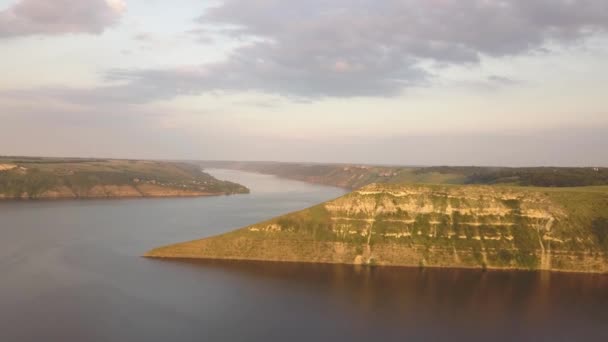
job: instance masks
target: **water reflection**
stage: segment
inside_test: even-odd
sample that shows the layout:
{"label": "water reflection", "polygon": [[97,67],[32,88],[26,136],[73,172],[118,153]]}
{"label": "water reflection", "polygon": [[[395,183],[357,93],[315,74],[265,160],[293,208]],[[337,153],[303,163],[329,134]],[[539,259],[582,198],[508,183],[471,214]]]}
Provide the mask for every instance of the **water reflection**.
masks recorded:
{"label": "water reflection", "polygon": [[434,337],[493,338],[503,340],[536,336],[561,340],[584,336],[589,340],[604,340],[608,335],[603,329],[597,329],[608,317],[608,275],[593,275],[539,272],[524,272],[484,271],[456,269],[428,269],[307,264],[199,260],[179,261],[157,261],[164,263],[181,264],[202,272],[210,270],[237,276],[237,281],[256,281],[264,286],[268,295],[282,291],[305,291],[323,297],[331,306],[338,307],[344,312],[350,312],[376,323],[380,321],[385,325],[387,336],[397,336],[412,337],[411,333],[437,328],[435,324],[442,324],[438,331],[426,331],[423,336]]}

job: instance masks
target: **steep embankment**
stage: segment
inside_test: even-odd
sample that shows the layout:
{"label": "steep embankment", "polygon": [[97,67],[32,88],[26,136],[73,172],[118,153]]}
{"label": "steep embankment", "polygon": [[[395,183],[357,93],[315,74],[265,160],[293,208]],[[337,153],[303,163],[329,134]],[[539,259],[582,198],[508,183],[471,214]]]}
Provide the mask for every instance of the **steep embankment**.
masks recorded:
{"label": "steep embankment", "polygon": [[406,266],[460,267],[508,269],[537,269],[588,272],[608,272],[608,187],[600,187],[552,189],[540,188],[439,185],[385,185],[369,185],[345,196],[305,210],[283,216],[216,237],[158,248],[149,252],[148,257],[171,258],[200,258],[385,265]]}
{"label": "steep embankment", "polygon": [[152,197],[169,197],[206,196],[249,192],[247,188],[238,184],[219,180],[201,171],[198,166],[189,164],[152,161],[118,160],[84,159],[20,158],[0,158],[0,199],[50,199],[95,198]]}

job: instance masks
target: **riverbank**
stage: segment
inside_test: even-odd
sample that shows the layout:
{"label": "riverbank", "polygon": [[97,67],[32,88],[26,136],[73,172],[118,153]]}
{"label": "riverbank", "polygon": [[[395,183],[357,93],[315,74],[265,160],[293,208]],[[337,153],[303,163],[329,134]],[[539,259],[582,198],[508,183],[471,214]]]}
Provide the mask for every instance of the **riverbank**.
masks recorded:
{"label": "riverbank", "polygon": [[50,200],[57,199],[116,198],[167,197],[187,197],[208,196],[249,193],[249,189],[239,184],[220,180],[202,171],[197,165],[171,162],[134,160],[86,159],[69,159],[18,157],[8,158],[0,158],[3,166],[0,172],[0,199],[41,199]]}

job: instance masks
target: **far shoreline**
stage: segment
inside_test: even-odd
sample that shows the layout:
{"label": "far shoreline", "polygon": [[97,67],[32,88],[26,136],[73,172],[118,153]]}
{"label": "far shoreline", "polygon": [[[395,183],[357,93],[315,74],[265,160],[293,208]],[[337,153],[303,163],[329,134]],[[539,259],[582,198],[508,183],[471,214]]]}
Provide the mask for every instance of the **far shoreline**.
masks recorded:
{"label": "far shoreline", "polygon": [[156,199],[172,198],[173,199],[182,198],[186,199],[191,198],[214,197],[241,195],[248,195],[251,193],[209,193],[207,194],[177,195],[167,195],[165,196],[161,195],[157,196],[153,195],[135,196],[85,196],[71,197],[67,196],[55,197],[36,197],[32,198],[14,197],[0,197],[0,203],[21,202],[41,202],[64,201],[72,201],[105,200],[111,201],[112,200],[119,200]]}

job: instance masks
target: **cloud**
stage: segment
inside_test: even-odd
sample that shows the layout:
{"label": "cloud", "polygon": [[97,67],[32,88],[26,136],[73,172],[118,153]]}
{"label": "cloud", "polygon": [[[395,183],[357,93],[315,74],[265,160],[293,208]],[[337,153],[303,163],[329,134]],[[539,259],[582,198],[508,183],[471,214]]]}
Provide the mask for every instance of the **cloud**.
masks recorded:
{"label": "cloud", "polygon": [[15,37],[35,35],[56,35],[72,33],[100,34],[107,28],[117,23],[126,9],[126,5],[123,0],[21,0],[5,10],[0,11],[0,38]]}
{"label": "cloud", "polygon": [[532,83],[524,81],[503,76],[497,75],[491,75],[484,78],[477,79],[473,80],[461,80],[449,82],[448,81],[446,85],[450,87],[471,89],[478,92],[491,92],[511,87],[520,86],[530,85]]}
{"label": "cloud", "polygon": [[[137,70],[112,70],[107,77],[126,83],[115,90],[127,94],[122,100],[134,102],[151,100],[155,97],[171,97],[217,90],[230,91],[256,91],[300,98],[375,96],[395,96],[405,88],[425,84],[434,78],[438,69],[430,70],[420,65],[476,65],[482,56],[505,57],[545,51],[548,44],[565,45],[606,31],[608,27],[608,2],[600,0],[389,0],[380,2],[373,0],[321,0],[299,1],[263,0],[225,0],[221,4],[206,11],[197,21],[200,27],[188,33],[200,35],[200,42],[208,41],[208,37],[219,35],[245,43],[234,51],[224,62],[171,69]],[[504,78],[486,79],[490,85],[514,85]]]}
{"label": "cloud", "polygon": [[496,75],[492,75],[487,77],[487,81],[494,84],[506,86],[510,85],[514,85],[521,84],[522,82],[507,77]]}
{"label": "cloud", "polygon": [[[210,92],[262,92],[300,100],[330,97],[386,97],[400,95],[404,89],[427,85],[440,78],[443,66],[477,65],[483,55],[498,58],[536,53],[550,53],[547,46],[565,46],[605,32],[608,27],[608,3],[604,0],[445,0],[331,0],[288,1],[274,0],[224,0],[220,4],[205,11],[196,21],[198,26],[187,34],[198,36],[197,41],[204,45],[213,36],[241,43],[224,61],[207,64],[151,69],[128,69],[110,70],[104,75],[108,83],[96,88],[77,90],[57,90],[69,101],[142,103]],[[492,89],[523,83],[503,76],[491,76],[478,82],[476,87]],[[118,12],[103,1],[87,0],[89,4],[101,4],[112,13]],[[24,0],[19,5],[39,2],[34,0]]]}

